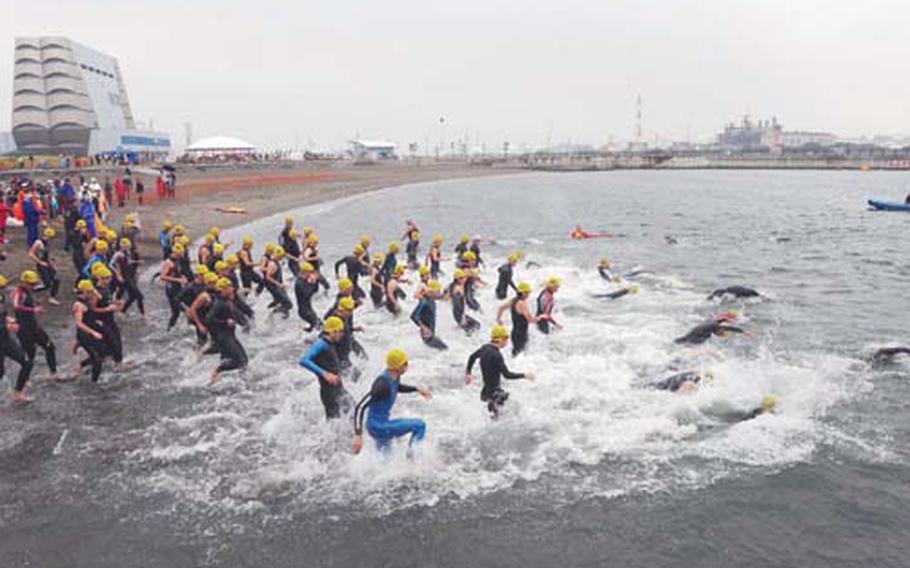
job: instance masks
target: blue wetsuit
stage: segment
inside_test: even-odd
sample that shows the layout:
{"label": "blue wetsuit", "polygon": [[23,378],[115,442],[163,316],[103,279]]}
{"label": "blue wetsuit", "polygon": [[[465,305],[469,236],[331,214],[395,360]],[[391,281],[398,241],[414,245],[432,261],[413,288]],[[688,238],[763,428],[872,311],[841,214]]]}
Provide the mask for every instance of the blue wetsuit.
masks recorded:
{"label": "blue wetsuit", "polygon": [[355,431],[358,436],[362,434],[365,410],[368,415],[366,422],[368,432],[375,441],[378,449],[385,451],[390,450],[391,441],[395,438],[411,434],[409,444],[423,440],[426,429],[426,423],[420,419],[389,419],[390,412],[395,403],[398,393],[408,393],[417,392],[417,387],[403,384],[392,378],[388,371],[384,371],[374,382],[369,393],[362,398],[355,409],[354,418]]}
{"label": "blue wetsuit", "polygon": [[[329,342],[325,337],[320,337],[300,360],[300,365],[316,375],[320,385],[320,398],[324,406],[327,420],[340,417],[342,412],[347,413],[350,409],[352,398],[340,381],[341,364],[333,343]],[[328,372],[339,375],[339,383],[334,385],[325,380],[324,376]]]}
{"label": "blue wetsuit", "polygon": [[390,252],[386,254],[386,255],[380,271],[380,278],[383,283],[388,283],[388,282],[398,263],[396,255]]}

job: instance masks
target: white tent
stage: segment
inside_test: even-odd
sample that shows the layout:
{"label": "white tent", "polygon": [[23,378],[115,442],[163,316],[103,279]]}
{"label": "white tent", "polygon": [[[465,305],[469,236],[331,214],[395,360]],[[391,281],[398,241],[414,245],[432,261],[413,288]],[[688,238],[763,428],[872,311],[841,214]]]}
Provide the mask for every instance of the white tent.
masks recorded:
{"label": "white tent", "polygon": [[218,136],[203,139],[195,142],[186,148],[186,153],[195,155],[216,154],[249,154],[254,153],[258,150],[255,146],[243,140],[237,138]]}

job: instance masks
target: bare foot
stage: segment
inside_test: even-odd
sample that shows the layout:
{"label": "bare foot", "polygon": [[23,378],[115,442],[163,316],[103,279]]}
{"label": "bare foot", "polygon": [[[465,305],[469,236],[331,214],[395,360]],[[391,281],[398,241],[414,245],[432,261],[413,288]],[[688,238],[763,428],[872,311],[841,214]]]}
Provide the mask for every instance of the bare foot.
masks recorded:
{"label": "bare foot", "polygon": [[19,404],[26,404],[31,403],[33,399],[26,396],[24,394],[22,391],[14,391],[11,398],[14,403]]}
{"label": "bare foot", "polygon": [[56,298],[49,298],[48,301],[48,303],[59,307],[60,303]]}
{"label": "bare foot", "polygon": [[220,378],[220,375],[217,370],[213,370],[211,374],[209,384],[212,385],[218,382]]}

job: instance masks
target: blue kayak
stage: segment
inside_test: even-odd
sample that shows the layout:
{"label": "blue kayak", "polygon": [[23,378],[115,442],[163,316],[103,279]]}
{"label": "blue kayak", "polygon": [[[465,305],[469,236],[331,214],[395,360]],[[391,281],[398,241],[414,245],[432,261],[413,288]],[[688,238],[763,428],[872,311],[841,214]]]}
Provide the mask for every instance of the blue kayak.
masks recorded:
{"label": "blue kayak", "polygon": [[888,211],[901,211],[910,212],[910,204],[897,202],[889,202],[869,199],[868,202],[869,206],[877,210]]}

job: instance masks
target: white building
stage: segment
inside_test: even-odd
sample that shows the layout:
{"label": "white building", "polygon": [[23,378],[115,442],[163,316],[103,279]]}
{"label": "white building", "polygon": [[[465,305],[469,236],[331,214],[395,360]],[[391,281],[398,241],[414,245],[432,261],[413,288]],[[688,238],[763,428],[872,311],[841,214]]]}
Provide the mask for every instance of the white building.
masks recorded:
{"label": "white building", "polygon": [[61,36],[33,38],[17,38],[15,44],[12,122],[12,132],[19,154],[49,154],[90,155],[105,153],[135,153],[144,158],[167,158],[171,152],[170,135],[136,128],[119,65],[116,59]]}
{"label": "white building", "polygon": [[831,133],[822,132],[800,131],[783,131],[780,136],[780,142],[783,147],[801,147],[811,144],[823,146],[830,146],[836,144],[838,140],[837,136]]}
{"label": "white building", "polygon": [[398,159],[396,152],[397,144],[386,141],[371,141],[355,140],[351,142],[352,146],[352,154],[355,161],[360,162],[373,162]]}

